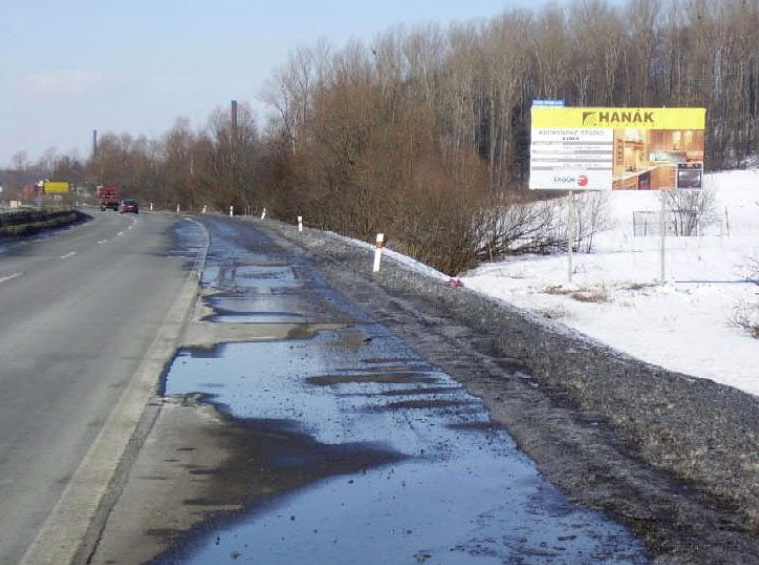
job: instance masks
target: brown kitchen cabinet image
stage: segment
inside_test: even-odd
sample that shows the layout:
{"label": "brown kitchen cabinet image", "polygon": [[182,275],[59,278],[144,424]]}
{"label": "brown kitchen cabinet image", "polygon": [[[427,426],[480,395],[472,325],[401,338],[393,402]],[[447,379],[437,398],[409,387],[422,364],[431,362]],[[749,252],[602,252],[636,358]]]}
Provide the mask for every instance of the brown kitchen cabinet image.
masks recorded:
{"label": "brown kitchen cabinet image", "polygon": [[635,174],[627,177],[613,180],[612,189],[615,190],[638,190],[638,178]]}
{"label": "brown kitchen cabinet image", "polygon": [[689,161],[703,161],[704,133],[702,130],[649,130],[647,136],[649,141],[648,146],[649,151],[654,152],[680,152],[685,154]]}
{"label": "brown kitchen cabinet image", "polygon": [[677,167],[674,165],[664,164],[666,165],[659,165],[653,169],[651,181],[652,188],[659,189],[673,189],[676,185],[676,173]]}
{"label": "brown kitchen cabinet image", "polygon": [[615,179],[620,179],[624,177],[629,173],[633,173],[643,168],[647,165],[647,146],[640,130],[616,130],[614,140],[613,175]]}

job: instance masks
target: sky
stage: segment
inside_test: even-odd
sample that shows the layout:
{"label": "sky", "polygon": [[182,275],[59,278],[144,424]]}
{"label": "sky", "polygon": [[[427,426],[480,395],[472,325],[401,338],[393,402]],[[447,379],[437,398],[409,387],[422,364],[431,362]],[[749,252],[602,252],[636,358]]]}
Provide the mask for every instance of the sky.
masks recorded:
{"label": "sky", "polygon": [[159,138],[180,118],[187,118],[194,129],[202,127],[216,108],[228,108],[231,100],[249,104],[262,123],[268,109],[257,99],[267,80],[297,46],[312,46],[321,38],[340,49],[351,37],[369,42],[374,36],[395,26],[433,22],[441,25],[493,17],[511,8],[536,8],[557,2],[518,0],[384,0],[372,3],[349,0],[133,0],[126,2],[119,0],[3,0],[0,4],[0,167],[10,166],[15,153],[24,151],[29,162],[35,162],[48,150],[85,159],[90,156],[93,130]]}

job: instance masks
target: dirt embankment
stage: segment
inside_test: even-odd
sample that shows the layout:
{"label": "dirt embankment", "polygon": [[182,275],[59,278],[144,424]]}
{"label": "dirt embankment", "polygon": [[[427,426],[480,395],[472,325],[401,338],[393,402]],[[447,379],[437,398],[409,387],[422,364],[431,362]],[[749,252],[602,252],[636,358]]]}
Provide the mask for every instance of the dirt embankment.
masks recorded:
{"label": "dirt embankment", "polygon": [[84,222],[92,218],[77,210],[65,210],[63,211],[19,211],[0,214],[0,240],[32,236],[48,230],[53,230]]}
{"label": "dirt embankment", "polygon": [[521,447],[536,462],[547,477],[576,501],[607,513],[641,536],[660,564],[759,564],[759,399],[726,386],[672,372],[635,360],[556,324],[465,289],[449,287],[385,258],[380,274],[371,273],[373,251],[349,244],[331,235],[270,222],[259,223],[266,230],[299,246],[331,284],[400,336],[421,355],[433,361],[483,399],[495,420],[505,425]]}

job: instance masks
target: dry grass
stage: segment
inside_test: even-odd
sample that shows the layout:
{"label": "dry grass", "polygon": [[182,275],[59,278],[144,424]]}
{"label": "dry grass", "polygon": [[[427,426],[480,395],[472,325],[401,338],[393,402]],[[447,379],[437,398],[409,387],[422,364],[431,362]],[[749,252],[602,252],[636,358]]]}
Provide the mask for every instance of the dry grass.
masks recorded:
{"label": "dry grass", "polygon": [[544,290],[545,293],[551,295],[560,295],[567,296],[579,302],[590,303],[605,303],[610,301],[610,293],[607,286],[578,288],[576,287],[565,287],[560,285],[546,287]]}
{"label": "dry grass", "polygon": [[640,291],[645,290],[656,287],[658,285],[655,283],[648,283],[634,282],[622,288],[631,291]]}
{"label": "dry grass", "polygon": [[584,289],[571,294],[570,297],[579,302],[592,303],[605,303],[610,301],[610,297],[607,289],[603,288],[599,289]]}

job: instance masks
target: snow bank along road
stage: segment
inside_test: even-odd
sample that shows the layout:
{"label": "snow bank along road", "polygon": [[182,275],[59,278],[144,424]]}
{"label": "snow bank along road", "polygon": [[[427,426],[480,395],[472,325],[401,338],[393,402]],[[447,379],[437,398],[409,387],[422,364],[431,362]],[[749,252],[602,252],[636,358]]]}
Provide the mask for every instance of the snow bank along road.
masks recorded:
{"label": "snow bank along road", "polygon": [[[759,434],[759,405],[756,398],[713,382],[673,373],[635,360],[541,319],[511,308],[466,289],[451,287],[385,258],[380,274],[371,273],[373,252],[332,235],[308,229],[301,233],[292,227],[269,221],[253,221],[248,228],[265,234],[282,247],[295,249],[331,286],[401,340],[418,355],[462,383],[470,393],[483,399],[493,420],[504,425],[542,472],[574,501],[603,511],[628,527],[643,540],[658,564],[759,563],[759,544],[756,539],[759,523],[759,452],[755,449]],[[218,223],[245,221],[217,219]]]}

